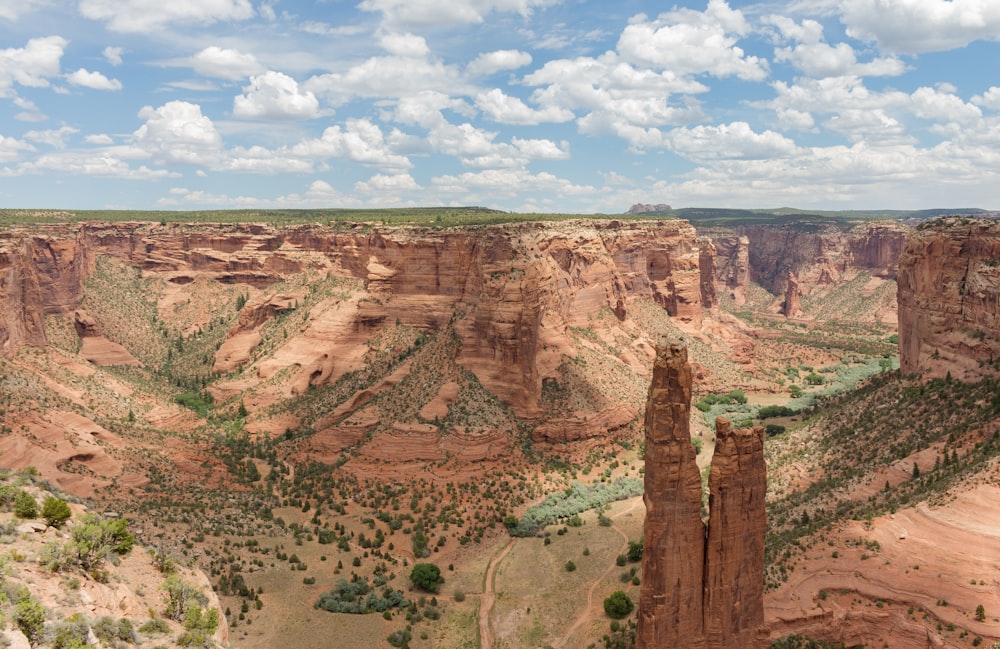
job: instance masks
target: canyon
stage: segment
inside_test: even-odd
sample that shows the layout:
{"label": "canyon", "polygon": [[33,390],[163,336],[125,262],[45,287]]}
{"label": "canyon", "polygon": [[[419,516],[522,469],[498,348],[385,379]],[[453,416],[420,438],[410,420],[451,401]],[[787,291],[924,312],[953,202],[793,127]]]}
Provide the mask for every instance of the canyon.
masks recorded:
{"label": "canyon", "polygon": [[[259,564],[258,547],[293,544],[309,576],[332,582],[328,566],[360,560],[362,576],[377,577],[372,533],[396,544],[375,557],[394,567],[423,558],[453,566],[443,591],[470,596],[442,607],[453,622],[479,604],[480,562],[508,542],[500,522],[549,494],[575,489],[576,481],[635,479],[644,464],[648,519],[674,522],[646,526],[646,561],[666,559],[623,587],[640,598],[638,641],[660,646],[664,619],[678,623],[694,647],[759,646],[795,630],[832,642],[884,642],[888,628],[899,647],[956,646],[962,629],[993,639],[996,625],[966,618],[980,600],[990,612],[1000,607],[977,581],[995,564],[971,561],[955,548],[965,533],[986,547],[995,534],[989,516],[974,524],[971,513],[996,495],[974,477],[997,470],[993,460],[953,485],[956,516],[917,502],[871,514],[871,524],[833,522],[837,509],[868,501],[884,503],[913,484],[913,464],[931,481],[937,456],[958,452],[957,467],[973,467],[997,426],[988,418],[962,433],[908,445],[929,423],[872,439],[858,463],[897,453],[806,505],[800,499],[817,480],[833,480],[838,462],[862,442],[827,442],[842,420],[869,427],[863,415],[908,405],[918,387],[878,378],[870,402],[825,416],[815,405],[840,408],[826,388],[867,363],[892,368],[897,326],[902,374],[974,381],[993,372],[996,347],[996,222],[950,218],[914,228],[895,222],[838,222],[814,218],[768,224],[706,224],[621,218],[438,227],[333,221],[324,224],[89,222],[0,229],[0,445],[4,466],[33,471],[63,490],[119,510],[174,552],[187,554],[217,580],[221,553],[235,553],[242,576],[265,589],[263,610],[229,630],[233,646],[272,647],[277,632],[311,647],[310,625],[345,625],[363,647],[403,624],[394,618],[375,632],[356,616],[309,617],[316,595],[281,563]],[[591,511],[566,536],[520,540],[497,570],[497,610],[485,616],[499,644],[581,646],[607,632],[607,625],[586,608],[564,636],[563,616],[541,597],[520,596],[517,561],[561,571],[570,548],[591,595],[617,586],[618,575],[589,564],[614,561],[623,538],[642,538],[641,503],[635,498],[615,509],[610,529]],[[757,408],[787,402],[792,383],[806,393],[801,413],[775,420],[790,431],[765,441]],[[978,585],[946,588],[951,607],[934,607],[932,570],[948,572],[950,565],[969,567]],[[752,403],[734,411],[693,409],[691,400],[745,390]],[[936,529],[941,543],[924,551],[942,557],[907,573],[908,551]],[[793,533],[796,527],[812,533],[773,557],[753,539]],[[684,592],[668,605],[647,592],[672,574]],[[414,646],[462,646],[455,631],[423,626],[432,639]],[[890,568],[863,561],[855,542],[879,543]],[[340,547],[316,543],[324,524],[335,530]],[[685,340],[685,366],[663,337]],[[698,551],[675,554],[661,548],[690,542]],[[216,585],[224,607],[245,604]],[[927,623],[905,613],[910,604],[927,609]],[[670,466],[673,487],[652,468]],[[802,527],[803,515],[830,528]],[[830,561],[830,542],[846,560]],[[712,463],[704,488],[698,473]],[[933,631],[937,622],[960,631]]]}

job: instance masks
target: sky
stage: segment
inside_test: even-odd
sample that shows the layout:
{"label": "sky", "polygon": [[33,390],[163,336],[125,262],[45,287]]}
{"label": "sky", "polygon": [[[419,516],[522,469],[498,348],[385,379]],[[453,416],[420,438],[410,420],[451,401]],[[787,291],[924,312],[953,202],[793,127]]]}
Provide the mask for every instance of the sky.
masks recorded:
{"label": "sky", "polygon": [[339,208],[472,205],[517,212],[620,213],[639,202],[688,207],[855,209],[1000,208],[1000,0],[681,0],[675,3],[635,0],[0,0],[0,208],[122,209]]}

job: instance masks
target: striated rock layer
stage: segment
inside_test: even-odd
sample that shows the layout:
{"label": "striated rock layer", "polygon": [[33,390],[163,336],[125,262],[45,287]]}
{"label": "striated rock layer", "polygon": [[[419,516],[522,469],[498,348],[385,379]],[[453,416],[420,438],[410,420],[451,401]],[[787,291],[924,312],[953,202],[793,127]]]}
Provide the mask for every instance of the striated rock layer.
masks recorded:
{"label": "striated rock layer", "polygon": [[[373,333],[393,321],[429,332],[452,326],[460,344],[457,362],[520,417],[542,424],[550,418],[539,403],[542,383],[573,353],[569,328],[588,328],[592,318],[608,311],[624,322],[635,300],[653,300],[682,326],[699,328],[705,307],[715,303],[714,249],[707,240],[699,242],[691,224],[678,220],[634,222],[581,220],[556,223],[528,223],[448,228],[379,227],[368,224],[275,228],[260,224],[222,224],[82,223],[0,231],[0,354],[13,355],[20,347],[46,344],[45,315],[70,314],[80,307],[85,279],[95,270],[98,256],[112,256],[142,270],[144,278],[161,287],[160,308],[164,312],[168,294],[179,301],[187,289],[208,281],[246,287],[248,300],[234,326],[214,357],[215,373],[237,373],[253,362],[257,381],[288,375],[286,397],[305,392],[311,386],[332,383],[357,366]],[[351,290],[314,306],[306,325],[264,359],[256,355],[262,324],[296,308],[303,296],[268,288],[299,273],[351,280]],[[554,441],[591,437],[630,423],[636,415],[635,410],[608,407],[581,422],[540,426],[535,439]],[[78,330],[88,350],[100,341],[100,313],[90,313],[97,323],[79,319]],[[130,359],[106,345],[92,354],[94,362],[121,363]],[[243,384],[220,382],[217,389],[235,391]]]}
{"label": "striated rock layer", "polygon": [[643,582],[641,587],[636,649],[721,649],[735,647],[750,649],[768,646],[763,614],[763,585],[766,475],[762,428],[731,431],[728,420],[717,420],[717,445],[710,475],[710,518],[707,533],[701,517],[702,496],[700,477],[690,436],[691,371],[685,346],[661,342],[657,349],[646,414],[644,501],[647,509],[644,531]]}
{"label": "striated rock layer", "polygon": [[929,376],[943,376],[950,371],[957,378],[970,379],[996,371],[1000,353],[1000,221],[954,217],[935,221],[923,226],[911,234],[899,262],[898,300],[901,371],[905,374],[921,372]]}

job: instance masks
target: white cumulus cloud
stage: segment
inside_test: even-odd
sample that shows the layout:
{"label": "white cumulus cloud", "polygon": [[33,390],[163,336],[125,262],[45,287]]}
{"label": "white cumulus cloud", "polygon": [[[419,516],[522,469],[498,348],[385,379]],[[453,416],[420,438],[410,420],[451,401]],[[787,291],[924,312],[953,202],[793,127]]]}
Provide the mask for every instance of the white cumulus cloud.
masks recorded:
{"label": "white cumulus cloud", "polygon": [[1000,40],[1000,3],[990,0],[845,0],[842,10],[842,21],[846,24],[848,36],[862,40],[877,42],[880,48],[886,51],[901,53],[916,53],[947,50],[962,47],[976,40]]}
{"label": "white cumulus cloud", "polygon": [[529,53],[517,50],[498,50],[480,54],[466,66],[466,73],[473,76],[486,76],[501,71],[517,69],[532,63],[532,57]]}
{"label": "white cumulus cloud", "polygon": [[620,36],[617,49],[626,60],[634,63],[666,69],[683,74],[699,74],[706,73],[719,77],[735,76],[745,80],[762,80],[768,76],[768,64],[765,59],[748,55],[736,44],[740,38],[750,32],[750,28],[741,11],[732,9],[724,0],[710,0],[704,13],[688,9],[678,9],[662,14],[655,20],[640,19],[627,26]]}
{"label": "white cumulus cloud", "polygon": [[79,0],[79,12],[87,19],[105,21],[110,30],[120,32],[147,33],[175,24],[209,24],[220,21],[233,21],[250,19],[255,13],[249,0]]}
{"label": "white cumulus cloud", "polygon": [[431,52],[424,38],[410,33],[386,33],[381,36],[379,40],[380,46],[391,54],[402,57],[422,58],[427,56]]}
{"label": "white cumulus cloud", "polygon": [[28,87],[48,87],[50,83],[49,78],[57,76],[60,72],[61,59],[69,41],[57,36],[30,39],[23,48],[9,48],[0,50],[0,96],[7,95],[11,87],[15,84]]}
{"label": "white cumulus cloud", "polygon": [[548,106],[542,109],[534,109],[526,105],[521,99],[506,94],[501,90],[496,88],[480,94],[475,99],[476,106],[493,120],[500,123],[508,124],[535,125],[548,122],[564,122],[574,119],[573,111],[557,106]]}
{"label": "white cumulus cloud", "polygon": [[73,85],[99,90],[120,90],[122,86],[121,82],[116,79],[109,79],[101,73],[80,68],[74,72],[67,75],[66,78],[69,83]]}
{"label": "white cumulus cloud", "polygon": [[146,105],[137,115],[146,122],[133,133],[134,144],[141,150],[166,163],[185,164],[211,166],[219,161],[222,148],[222,139],[210,118],[202,114],[200,106],[185,101],[171,101],[155,109]]}
{"label": "white cumulus cloud", "polygon": [[105,60],[113,66],[121,65],[123,61],[122,55],[124,50],[120,47],[108,46],[103,49],[102,54],[105,58]]}
{"label": "white cumulus cloud", "polygon": [[412,167],[412,163],[404,156],[393,152],[388,145],[384,134],[378,126],[366,119],[348,119],[345,124],[346,129],[338,125],[326,128],[320,138],[305,140],[281,152],[302,159],[320,160],[331,157],[342,157],[360,164],[388,169],[406,169]]}
{"label": "white cumulus cloud", "polygon": [[252,54],[240,52],[239,50],[211,46],[202,50],[192,57],[191,62],[193,69],[200,74],[211,77],[234,80],[243,79],[253,74],[264,72],[264,68]]}
{"label": "white cumulus cloud", "polygon": [[364,0],[357,6],[362,10],[381,13],[383,23],[389,26],[406,28],[419,27],[435,27],[482,23],[491,12],[516,13],[526,17],[531,15],[535,9],[555,4],[560,0],[450,0],[446,2],[439,0]]}
{"label": "white cumulus cloud", "polygon": [[311,91],[301,89],[297,81],[291,77],[280,72],[270,71],[251,77],[249,85],[243,88],[244,94],[234,98],[234,114],[238,117],[252,119],[273,119],[277,120],[292,119],[311,119],[320,116],[319,101]]}
{"label": "white cumulus cloud", "polygon": [[770,16],[764,21],[776,26],[784,37],[797,42],[792,46],[775,49],[775,60],[779,62],[789,62],[807,75],[818,77],[853,75],[862,76],[892,76],[902,74],[906,69],[905,64],[896,57],[887,57],[877,58],[867,62],[859,62],[854,48],[843,42],[831,45],[823,40],[823,26],[816,21],[808,19],[799,24],[786,17],[780,16]]}

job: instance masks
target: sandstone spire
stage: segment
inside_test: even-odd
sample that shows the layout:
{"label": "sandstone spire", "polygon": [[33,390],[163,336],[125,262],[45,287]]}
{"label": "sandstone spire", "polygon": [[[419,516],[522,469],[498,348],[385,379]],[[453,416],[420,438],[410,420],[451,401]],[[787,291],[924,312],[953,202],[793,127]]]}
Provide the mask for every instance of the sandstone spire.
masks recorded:
{"label": "sandstone spire", "polygon": [[788,272],[783,310],[785,316],[790,318],[795,316],[801,312],[800,292],[799,285],[797,280],[792,272]]}
{"label": "sandstone spire", "polygon": [[644,533],[643,575],[636,642],[637,649],[727,649],[733,647],[756,649],[766,646],[766,633],[763,627],[763,565],[766,474],[763,453],[763,429],[732,430],[724,418],[717,421],[717,443],[710,479],[710,521],[708,531],[701,520],[702,498],[700,476],[690,438],[691,372],[686,348],[676,343],[660,343],[657,352],[647,405],[645,448],[646,461],[644,498],[647,509]]}
{"label": "sandstone spire", "polygon": [[705,647],[702,615],[703,597],[705,529],[701,519],[701,484],[689,427],[692,377],[686,347],[672,343],[658,345],[645,416],[645,475],[644,499],[646,507],[643,572],[636,643],[637,649]]}

